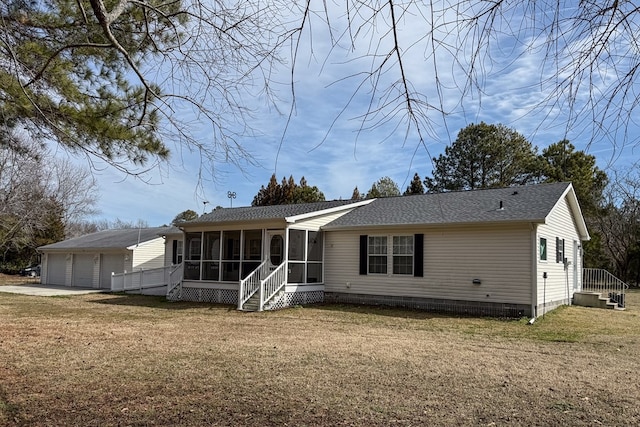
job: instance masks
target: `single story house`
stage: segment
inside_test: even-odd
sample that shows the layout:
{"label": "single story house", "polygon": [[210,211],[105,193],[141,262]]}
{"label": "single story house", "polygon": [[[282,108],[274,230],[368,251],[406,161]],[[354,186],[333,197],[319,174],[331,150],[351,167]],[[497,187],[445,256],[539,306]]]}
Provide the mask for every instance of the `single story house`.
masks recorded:
{"label": "single story house", "polygon": [[582,244],[589,236],[573,187],[569,182],[516,187],[385,198],[360,201],[335,201],[307,204],[258,207],[219,208],[181,226],[184,232],[183,269],[179,279],[169,285],[167,297],[173,300],[205,301],[232,304],[243,310],[264,310],[317,302],[384,304],[475,315],[536,316],[559,305],[568,304],[582,285]]}
{"label": "single story house", "polygon": [[[176,241],[182,242],[182,233],[179,229],[167,227],[106,230],[39,247],[38,251],[42,254],[42,265],[41,280],[43,284],[111,289],[112,274],[153,269],[165,266],[175,254]],[[168,242],[171,247],[168,251],[165,247]],[[170,241],[167,236],[173,237]]]}

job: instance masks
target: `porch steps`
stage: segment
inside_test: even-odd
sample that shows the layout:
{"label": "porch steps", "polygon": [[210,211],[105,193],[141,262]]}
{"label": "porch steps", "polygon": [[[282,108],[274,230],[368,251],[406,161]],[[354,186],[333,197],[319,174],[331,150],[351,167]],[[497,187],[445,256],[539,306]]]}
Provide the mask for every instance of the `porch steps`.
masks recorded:
{"label": "porch steps", "polygon": [[[247,302],[245,302],[242,308],[242,311],[249,312],[255,312],[259,310],[259,295],[257,292],[251,296]],[[264,305],[263,310],[271,310],[272,304],[279,300],[284,293],[284,291],[281,291],[276,294]]]}
{"label": "porch steps", "polygon": [[603,297],[601,293],[595,292],[575,292],[573,299],[573,304],[580,306],[597,308],[617,310],[625,310],[624,307],[620,307],[617,303],[606,297]]}

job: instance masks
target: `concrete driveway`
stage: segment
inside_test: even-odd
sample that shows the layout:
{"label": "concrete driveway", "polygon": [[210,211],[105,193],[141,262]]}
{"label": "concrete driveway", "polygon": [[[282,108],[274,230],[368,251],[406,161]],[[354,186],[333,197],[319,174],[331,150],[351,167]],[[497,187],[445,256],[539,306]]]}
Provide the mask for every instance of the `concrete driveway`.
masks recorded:
{"label": "concrete driveway", "polygon": [[26,284],[22,285],[6,285],[0,286],[0,292],[39,296],[66,296],[86,294],[95,293],[108,292],[108,290],[100,289],[87,288],[71,287],[35,284]]}

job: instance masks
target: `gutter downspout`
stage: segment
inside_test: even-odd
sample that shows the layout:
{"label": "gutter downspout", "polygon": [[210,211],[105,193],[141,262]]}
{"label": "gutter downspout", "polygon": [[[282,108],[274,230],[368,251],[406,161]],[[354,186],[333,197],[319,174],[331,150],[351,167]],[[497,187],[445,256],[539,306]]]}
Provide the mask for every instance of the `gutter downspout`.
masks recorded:
{"label": "gutter downspout", "polygon": [[538,257],[537,250],[538,252],[537,233],[537,226],[535,223],[531,223],[531,236],[532,246],[531,269],[531,317],[532,321],[529,323],[533,323],[537,316],[537,305],[538,291],[537,287],[538,273],[538,265],[537,261]]}

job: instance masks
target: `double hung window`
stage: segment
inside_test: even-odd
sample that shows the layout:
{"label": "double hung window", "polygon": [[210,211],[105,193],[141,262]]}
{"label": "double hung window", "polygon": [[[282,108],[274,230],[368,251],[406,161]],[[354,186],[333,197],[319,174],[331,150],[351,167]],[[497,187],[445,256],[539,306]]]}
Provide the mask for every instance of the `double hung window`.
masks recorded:
{"label": "double hung window", "polygon": [[366,236],[366,274],[386,274],[390,271],[395,275],[411,275],[415,273],[414,264],[415,260],[414,245],[414,235],[380,236],[373,235],[371,236]]}

